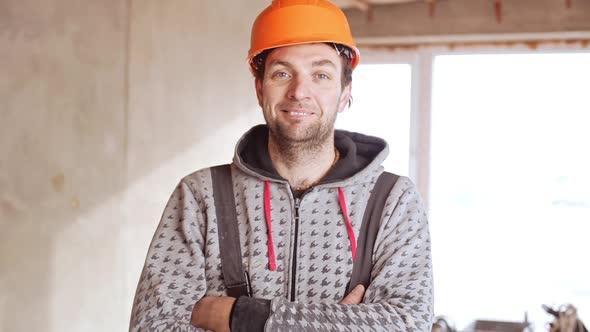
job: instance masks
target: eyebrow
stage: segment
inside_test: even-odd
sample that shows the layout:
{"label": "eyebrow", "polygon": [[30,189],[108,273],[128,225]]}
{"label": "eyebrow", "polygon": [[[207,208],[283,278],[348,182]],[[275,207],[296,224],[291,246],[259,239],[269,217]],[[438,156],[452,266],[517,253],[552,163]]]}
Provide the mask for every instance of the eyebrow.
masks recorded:
{"label": "eyebrow", "polygon": [[274,60],[269,64],[269,68],[276,66],[292,67],[292,65],[288,62],[280,60]]}
{"label": "eyebrow", "polygon": [[326,59],[325,60],[321,60],[312,62],[312,67],[321,66],[325,66],[327,65],[332,67],[335,69],[336,69],[336,65],[330,60]]}
{"label": "eyebrow", "polygon": [[[323,60],[313,61],[312,63],[312,67],[317,67],[328,66],[332,67],[336,70],[336,66],[331,60],[325,59]],[[269,68],[276,66],[283,66],[289,68],[293,67],[291,63],[286,61],[278,60],[274,60],[276,61],[272,61],[269,65]]]}

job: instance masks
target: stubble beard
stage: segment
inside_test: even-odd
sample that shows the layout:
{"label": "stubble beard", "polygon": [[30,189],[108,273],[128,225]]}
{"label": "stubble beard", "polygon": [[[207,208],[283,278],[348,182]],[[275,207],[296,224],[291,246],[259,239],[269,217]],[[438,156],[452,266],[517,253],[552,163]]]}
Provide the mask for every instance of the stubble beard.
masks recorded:
{"label": "stubble beard", "polygon": [[311,156],[320,151],[327,145],[333,145],[333,139],[334,127],[337,115],[337,112],[333,112],[333,116],[324,122],[319,121],[308,126],[309,127],[299,129],[289,128],[288,124],[281,123],[277,121],[267,121],[269,129],[269,134],[273,142],[280,152],[284,160],[288,164],[294,164],[301,161],[300,159]]}

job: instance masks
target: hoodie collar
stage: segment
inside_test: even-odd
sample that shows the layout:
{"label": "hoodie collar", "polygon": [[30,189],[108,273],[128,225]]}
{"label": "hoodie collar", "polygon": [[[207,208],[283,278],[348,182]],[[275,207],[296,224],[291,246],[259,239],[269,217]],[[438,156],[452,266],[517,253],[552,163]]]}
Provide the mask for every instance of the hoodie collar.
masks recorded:
{"label": "hoodie collar", "polygon": [[[340,159],[329,172],[318,184],[323,184],[343,181],[348,179],[373,170],[379,167],[388,154],[388,147],[386,142],[380,138],[336,129],[333,142],[340,153]],[[235,152],[234,161],[238,167],[246,169],[265,178],[282,181],[287,181],[279,175],[272,162],[268,149],[269,132],[267,125],[259,125],[250,129],[237,143]]]}

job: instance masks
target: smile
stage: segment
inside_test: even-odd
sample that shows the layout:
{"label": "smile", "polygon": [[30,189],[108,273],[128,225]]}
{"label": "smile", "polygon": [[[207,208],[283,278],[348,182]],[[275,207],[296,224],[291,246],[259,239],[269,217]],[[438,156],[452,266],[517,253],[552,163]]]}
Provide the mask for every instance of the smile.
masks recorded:
{"label": "smile", "polygon": [[282,112],[284,112],[288,114],[290,116],[298,117],[302,117],[309,116],[314,114],[313,112],[303,111],[298,111],[282,110]]}

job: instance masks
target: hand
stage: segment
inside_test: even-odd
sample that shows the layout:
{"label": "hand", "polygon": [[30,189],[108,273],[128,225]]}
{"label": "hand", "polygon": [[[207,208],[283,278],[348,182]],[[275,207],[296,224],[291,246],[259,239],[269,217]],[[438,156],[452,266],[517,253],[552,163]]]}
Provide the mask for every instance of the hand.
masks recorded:
{"label": "hand", "polygon": [[205,296],[194,305],[191,320],[191,324],[196,327],[217,332],[230,332],[230,313],[236,299],[232,297],[225,297]]}
{"label": "hand", "polygon": [[361,284],[359,284],[343,299],[338,303],[341,304],[360,304],[363,298],[365,291],[365,287]]}

